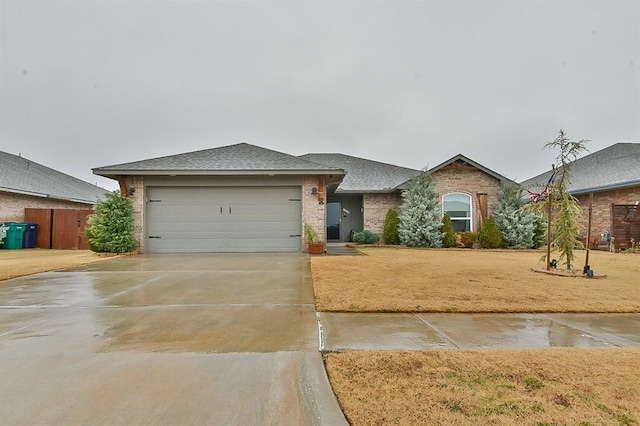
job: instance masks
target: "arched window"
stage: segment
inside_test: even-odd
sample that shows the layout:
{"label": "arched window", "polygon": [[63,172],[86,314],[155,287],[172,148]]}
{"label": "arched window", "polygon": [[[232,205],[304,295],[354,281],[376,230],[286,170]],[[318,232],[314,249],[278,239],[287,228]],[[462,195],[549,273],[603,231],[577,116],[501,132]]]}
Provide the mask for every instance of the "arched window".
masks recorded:
{"label": "arched window", "polygon": [[448,193],[443,198],[443,215],[448,214],[451,218],[453,226],[455,232],[459,232],[472,231],[472,198],[469,194],[461,193]]}

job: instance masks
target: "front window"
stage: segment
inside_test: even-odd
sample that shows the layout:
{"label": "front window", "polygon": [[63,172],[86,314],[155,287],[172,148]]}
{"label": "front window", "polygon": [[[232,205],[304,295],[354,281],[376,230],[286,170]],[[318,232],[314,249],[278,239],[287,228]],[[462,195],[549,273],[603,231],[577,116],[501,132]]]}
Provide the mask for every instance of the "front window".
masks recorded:
{"label": "front window", "polygon": [[472,209],[471,196],[463,193],[451,193],[443,196],[443,215],[448,214],[452,221],[453,227],[455,232],[459,232],[472,231]]}

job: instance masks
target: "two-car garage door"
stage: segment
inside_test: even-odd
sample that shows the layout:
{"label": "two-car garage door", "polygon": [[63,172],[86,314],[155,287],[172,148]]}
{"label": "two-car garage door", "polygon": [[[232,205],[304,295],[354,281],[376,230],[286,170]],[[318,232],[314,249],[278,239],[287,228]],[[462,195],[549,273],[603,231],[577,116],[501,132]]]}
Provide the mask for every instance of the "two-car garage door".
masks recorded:
{"label": "two-car garage door", "polygon": [[207,252],[277,252],[301,250],[301,214],[300,187],[147,187],[146,208],[146,253]]}

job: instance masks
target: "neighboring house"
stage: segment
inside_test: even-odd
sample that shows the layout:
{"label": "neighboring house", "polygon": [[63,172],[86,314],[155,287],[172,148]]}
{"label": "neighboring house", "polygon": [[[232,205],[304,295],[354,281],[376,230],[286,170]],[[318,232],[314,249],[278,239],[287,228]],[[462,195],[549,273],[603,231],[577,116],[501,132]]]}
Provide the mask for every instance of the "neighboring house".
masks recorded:
{"label": "neighboring house", "polygon": [[[629,248],[632,237],[637,243],[640,239],[640,212],[638,212],[640,201],[640,143],[618,143],[609,147],[577,159],[573,164],[572,176],[569,190],[578,200],[583,210],[581,221],[582,229],[581,237],[586,241],[588,223],[590,198],[592,205],[592,219],[590,247],[606,245],[607,235],[613,235],[613,249]],[[552,171],[547,172],[522,182],[522,186],[534,192],[539,192],[545,183],[549,181]]]}
{"label": "neighboring house", "polygon": [[107,191],[91,184],[47,167],[22,157],[0,151],[0,222],[23,222],[25,218],[25,208],[54,209],[92,209],[98,199],[102,199]]}
{"label": "neighboring house", "polygon": [[[136,231],[141,251],[149,253],[200,252],[300,251],[305,249],[302,234],[303,223],[310,223],[325,241],[347,241],[352,230],[368,229],[381,234],[388,208],[398,209],[402,202],[401,191],[408,181],[420,171],[339,154],[309,154],[298,157],[247,144],[240,144],[93,169],[93,173],[118,180],[122,194],[127,194],[134,202]],[[507,179],[459,154],[431,170],[446,211],[455,217],[455,226],[461,230],[477,230],[488,215],[501,181]]]}

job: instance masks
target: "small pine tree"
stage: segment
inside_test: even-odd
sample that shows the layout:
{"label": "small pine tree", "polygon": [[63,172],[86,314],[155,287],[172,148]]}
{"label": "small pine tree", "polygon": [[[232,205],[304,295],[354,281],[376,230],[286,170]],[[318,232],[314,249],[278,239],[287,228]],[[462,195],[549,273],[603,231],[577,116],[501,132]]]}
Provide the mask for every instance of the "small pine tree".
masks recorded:
{"label": "small pine tree", "polygon": [[423,172],[413,178],[409,189],[403,192],[402,196],[404,199],[401,208],[402,212],[400,219],[399,237],[402,244],[412,247],[441,247],[443,235],[441,231],[440,210],[438,206],[438,195],[435,189],[435,186],[429,174]]}
{"label": "small pine tree", "polygon": [[503,240],[501,232],[493,216],[489,216],[489,217],[484,223],[480,232],[479,236],[479,240],[482,247],[490,249],[499,248],[503,247]]}
{"label": "small pine tree", "polygon": [[107,194],[106,200],[101,200],[96,204],[95,213],[88,218],[88,225],[85,232],[91,249],[98,252],[123,253],[131,251],[137,243],[133,237],[133,206],[132,201],[128,198],[122,197],[118,192]]}
{"label": "small pine tree", "polygon": [[389,244],[396,245],[400,243],[399,234],[398,235],[400,222],[399,216],[397,211],[393,209],[389,209],[386,215],[384,224],[383,233],[383,240],[385,244]]}
{"label": "small pine tree", "polygon": [[531,248],[537,249],[543,247],[547,242],[546,238],[547,230],[547,222],[544,217],[536,214],[534,217],[534,226],[535,224],[534,232],[533,243]]}
{"label": "small pine tree", "polygon": [[497,200],[493,208],[495,220],[502,234],[504,246],[508,248],[529,248],[533,246],[533,242],[535,227],[535,215],[530,211],[525,208],[527,201],[522,195],[522,190],[518,185],[508,182],[503,182],[498,192]]}
{"label": "small pine tree", "polygon": [[444,235],[442,242],[442,246],[446,248],[455,247],[456,245],[456,236],[450,216],[447,214],[445,214],[442,221],[442,231]]}

